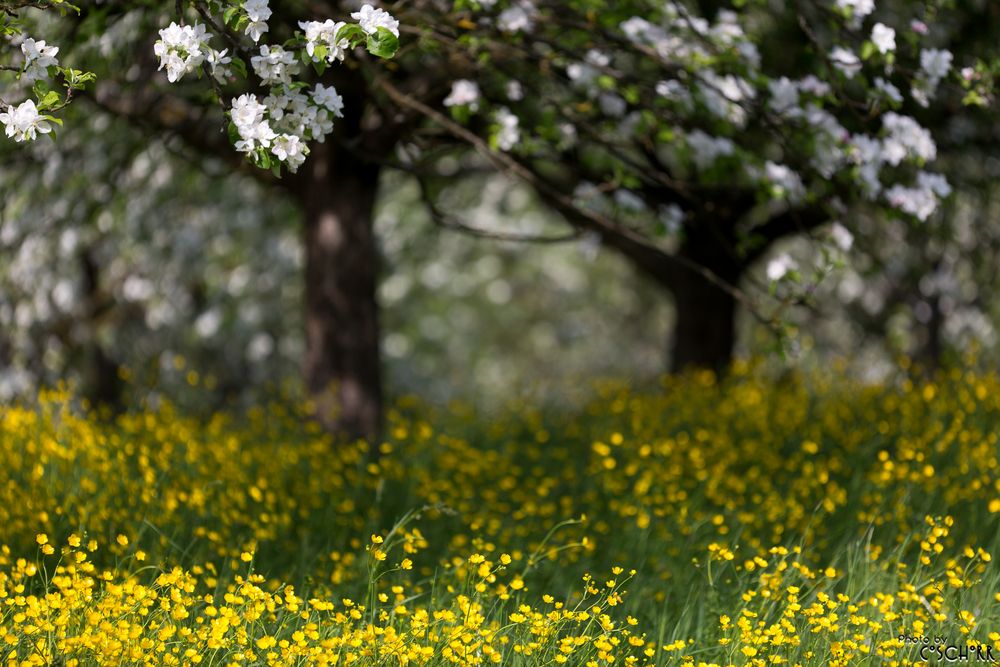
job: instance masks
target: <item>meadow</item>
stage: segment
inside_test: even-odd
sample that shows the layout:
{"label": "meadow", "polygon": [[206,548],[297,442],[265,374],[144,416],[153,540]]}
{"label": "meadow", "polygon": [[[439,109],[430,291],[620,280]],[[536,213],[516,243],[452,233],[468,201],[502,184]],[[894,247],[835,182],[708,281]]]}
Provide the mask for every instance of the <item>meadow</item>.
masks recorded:
{"label": "meadow", "polygon": [[881,384],[863,384],[838,374],[771,377],[741,365],[723,382],[706,373],[664,379],[661,386],[638,391],[614,382],[599,383],[578,409],[511,404],[488,413],[459,403],[437,408],[408,397],[395,402],[383,442],[336,445],[287,401],[208,417],[191,416],[164,402],[108,420],[89,414],[65,391],[46,392],[34,404],[3,408],[0,419],[0,655],[8,665],[685,665],[904,665],[942,662],[945,651],[973,662],[1000,655],[1000,573],[991,557],[998,546],[1000,379],[956,370],[925,382],[900,377]]}

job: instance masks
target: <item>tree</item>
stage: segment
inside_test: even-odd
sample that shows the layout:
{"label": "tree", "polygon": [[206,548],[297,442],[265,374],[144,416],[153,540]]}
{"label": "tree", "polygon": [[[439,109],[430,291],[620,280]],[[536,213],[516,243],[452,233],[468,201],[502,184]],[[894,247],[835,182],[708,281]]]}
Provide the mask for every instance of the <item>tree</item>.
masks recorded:
{"label": "tree", "polygon": [[[17,142],[34,140],[38,135],[51,133],[54,125],[61,125],[62,121],[53,115],[69,106],[75,92],[81,90],[94,79],[94,74],[59,65],[59,47],[27,36],[18,10],[33,8],[63,15],[79,12],[79,8],[63,0],[4,0],[0,5],[0,38],[18,43],[16,50],[21,61],[18,65],[6,64],[0,65],[0,71],[15,74],[17,82],[14,92],[21,96],[30,84],[32,95],[18,103],[16,107],[0,96],[0,121],[4,126],[6,136]],[[0,53],[5,56],[11,45],[5,43],[0,49]]]}
{"label": "tree", "polygon": [[[183,139],[201,152],[256,166],[257,179],[290,192],[306,210],[306,382],[327,424],[358,436],[376,432],[381,404],[375,277],[377,262],[370,221],[381,171],[388,165],[402,166],[427,182],[441,151],[476,151],[490,166],[530,185],[575,231],[598,237],[675,295],[679,318],[673,365],[724,366],[732,352],[736,302],[753,306],[738,281],[776,238],[821,226],[859,204],[926,219],[952,187],[941,177],[921,169],[937,153],[931,135],[913,118],[955,68],[951,52],[926,46],[923,34],[945,24],[934,2],[901,6],[905,16],[871,17],[871,1],[799,2],[776,14],[759,1],[723,9],[715,3],[473,2],[413,2],[392,9],[399,20],[369,6],[353,14],[354,24],[338,4],[197,1],[181,2],[179,16],[138,3],[119,2],[84,11],[75,37],[85,52],[87,37],[127,24],[138,70],[126,77],[107,68],[92,98],[98,106]],[[990,102],[993,69],[982,64],[962,71],[970,102]],[[788,293],[800,272],[781,262],[771,273]],[[382,67],[354,47],[381,58],[396,51],[399,36],[404,47],[392,67]],[[432,212],[443,221],[456,217],[429,201]],[[158,66],[175,86],[169,89],[151,73]],[[417,150],[397,161],[398,149],[412,146]],[[146,30],[162,30],[154,48]],[[216,129],[229,125],[229,141]],[[302,11],[315,20],[299,24]]]}
{"label": "tree", "polygon": [[[259,168],[258,177],[285,190],[300,202],[305,211],[306,327],[305,379],[321,420],[330,428],[352,437],[374,437],[382,415],[375,278],[378,265],[370,221],[379,177],[378,159],[392,144],[380,145],[389,123],[360,128],[365,108],[361,75],[357,68],[332,70],[328,75],[336,87],[291,80],[305,65],[314,67],[318,76],[360,44],[376,57],[389,57],[395,52],[398,22],[384,12],[367,6],[354,14],[359,23],[310,22],[297,31],[293,19],[276,21],[292,43],[255,46],[268,31],[271,12],[267,2],[227,3],[186,3],[179,20],[162,29],[154,47],[143,29],[163,24],[163,14],[141,3],[122,2],[81,12],[80,22],[71,34],[85,52],[88,38],[134,20],[120,50],[141,49],[136,58],[141,74],[137,81],[105,67],[91,102],[155,131],[179,135],[206,154],[230,156],[231,165],[243,162],[216,130],[228,122],[231,141]],[[147,85],[157,64],[147,56],[155,54],[171,84],[196,73],[210,79],[218,108],[203,103],[199,84],[188,85],[184,96],[165,95],[158,84]],[[233,82],[246,77],[252,65],[253,89],[270,89],[264,105],[253,92],[238,94],[248,86]],[[330,133],[340,149],[319,145],[305,169],[298,170],[310,153],[310,140],[322,144]],[[209,43],[227,41],[229,48],[216,50]],[[16,124],[12,115],[4,121],[9,130]],[[281,180],[282,166],[293,174]],[[228,83],[235,92],[230,96],[222,87]],[[26,60],[20,70],[29,71]]]}
{"label": "tree", "polygon": [[[971,55],[986,53],[997,9],[970,2],[948,14],[935,3],[882,3],[839,0],[832,2],[794,2],[775,12],[773,3],[516,3],[467,2],[462,20],[434,24],[432,39],[466,68],[443,101],[452,117],[398,90],[386,88],[397,104],[420,110],[453,138],[479,149],[496,167],[528,182],[578,231],[595,234],[673,295],[678,316],[670,365],[676,370],[691,365],[723,369],[732,358],[737,305],[780,328],[780,319],[752,302],[740,282],[778,239],[882,209],[921,223],[931,216],[953,185],[922,168],[937,156],[935,141],[918,119],[941,131],[959,111],[954,92],[980,107],[992,104],[994,65],[976,64]],[[813,289],[790,289],[804,274],[779,261],[772,272],[789,303]],[[928,108],[941,88],[949,90],[940,108]],[[958,44],[963,61],[960,76],[951,49]],[[840,225],[826,239],[850,237]],[[979,113],[981,124],[990,127],[992,115]]]}

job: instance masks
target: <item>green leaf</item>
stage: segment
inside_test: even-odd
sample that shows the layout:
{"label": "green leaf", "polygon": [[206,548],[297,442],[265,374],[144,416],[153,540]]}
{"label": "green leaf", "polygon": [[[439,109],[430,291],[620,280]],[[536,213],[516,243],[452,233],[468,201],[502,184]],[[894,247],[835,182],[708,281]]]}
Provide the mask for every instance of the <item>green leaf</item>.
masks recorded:
{"label": "green leaf", "polygon": [[349,24],[340,28],[337,33],[335,39],[335,43],[339,44],[343,40],[347,40],[352,48],[356,46],[365,40],[367,35],[359,25],[353,24]]}
{"label": "green leaf", "polygon": [[379,27],[376,32],[368,36],[367,41],[367,49],[372,55],[383,58],[392,58],[398,50],[399,46],[398,38],[390,31],[387,28]]}
{"label": "green leaf", "polygon": [[270,152],[265,147],[258,147],[254,154],[255,158],[255,165],[263,169],[270,169],[272,165],[272,160]]}
{"label": "green leaf", "polygon": [[963,105],[968,106],[986,107],[987,105],[986,99],[979,94],[976,90],[970,90],[964,97],[962,101]]}
{"label": "green leaf", "polygon": [[247,78],[247,67],[245,62],[240,58],[236,56],[232,56],[231,66],[235,72],[236,72],[243,78]]}
{"label": "green leaf", "polygon": [[38,99],[37,108],[40,110],[44,110],[51,109],[60,104],[62,97],[55,91],[49,91]]}

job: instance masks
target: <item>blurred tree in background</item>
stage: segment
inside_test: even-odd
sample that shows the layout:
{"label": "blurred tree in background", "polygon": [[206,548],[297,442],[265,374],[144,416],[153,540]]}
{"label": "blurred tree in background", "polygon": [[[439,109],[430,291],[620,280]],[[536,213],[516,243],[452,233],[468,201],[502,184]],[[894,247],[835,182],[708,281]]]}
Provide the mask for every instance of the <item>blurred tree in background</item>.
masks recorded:
{"label": "blurred tree in background", "polygon": [[[538,380],[606,373],[656,376],[670,336],[671,366],[725,368],[737,347],[756,354],[781,334],[809,331],[799,342],[822,357],[859,346],[938,359],[946,348],[960,352],[969,341],[992,344],[993,237],[996,127],[990,64],[998,8],[983,1],[867,4],[850,2],[750,3],[437,3],[429,0],[388,6],[400,22],[401,51],[389,65],[358,57],[303,78],[336,86],[344,115],[294,174],[258,169],[232,149],[225,132],[229,102],[242,92],[239,77],[168,84],[152,47],[160,30],[178,18],[176,7],[144,2],[98,2],[67,22],[21,12],[69,57],[95,71],[99,82],[63,112],[70,130],[51,142],[4,145],[4,199],[0,246],[0,397],[29,392],[34,385],[76,375],[96,402],[120,403],[120,366],[168,391],[202,376],[222,401],[303,374],[305,387],[328,424],[358,436],[376,432],[382,405],[381,350],[386,351],[393,391],[412,389],[440,397],[520,390]],[[292,40],[298,20],[346,16],[357,6],[277,1],[268,9],[271,41]],[[245,5],[231,2],[230,56],[247,51]],[[185,12],[189,21],[203,20],[222,6],[196,2]],[[760,266],[774,244],[798,235],[786,256]],[[934,154],[950,186],[921,171]],[[897,25],[892,44],[873,25]],[[387,311],[380,329],[379,296]]]}

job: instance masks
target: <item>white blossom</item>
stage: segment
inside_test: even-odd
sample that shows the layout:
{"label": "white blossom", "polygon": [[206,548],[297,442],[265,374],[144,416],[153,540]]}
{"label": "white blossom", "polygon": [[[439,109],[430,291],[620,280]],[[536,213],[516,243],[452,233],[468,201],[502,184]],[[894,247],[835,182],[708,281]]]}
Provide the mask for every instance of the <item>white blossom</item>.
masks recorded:
{"label": "white blossom", "polygon": [[182,26],[172,22],[168,27],[159,31],[160,39],[154,44],[154,52],[160,59],[160,69],[166,69],[168,80],[173,83],[179,80],[185,75],[193,71],[205,61],[208,48],[207,44],[209,37],[203,24],[198,24]]}
{"label": "white blossom", "polygon": [[832,225],[830,231],[831,238],[836,246],[843,252],[849,251],[853,245],[854,239],[853,234],[845,227],[841,223],[837,222]]}
{"label": "white blossom", "polygon": [[851,139],[852,149],[852,157],[853,161],[859,164],[882,163],[882,144],[879,140],[866,135],[856,135]]}
{"label": "white blossom", "polygon": [[829,56],[835,68],[848,78],[853,78],[861,69],[861,62],[857,55],[848,49],[840,46],[836,46],[831,51]]}
{"label": "white blossom", "polygon": [[857,135],[851,138],[849,155],[852,162],[859,165],[858,178],[864,194],[870,199],[874,199],[882,191],[882,185],[879,176],[884,159],[882,141],[866,135]]}
{"label": "white blossom", "polygon": [[814,75],[810,74],[799,80],[797,85],[800,91],[805,92],[818,97],[822,97],[828,95],[831,91],[831,86],[826,82],[821,80]]}
{"label": "white blossom", "polygon": [[245,0],[243,7],[247,15],[249,22],[245,30],[245,34],[249,35],[255,43],[259,42],[263,34],[269,31],[267,21],[271,18],[272,12],[268,5],[268,0]]}
{"label": "white blossom", "polygon": [[29,99],[23,102],[16,107],[8,106],[7,111],[0,112],[0,121],[5,127],[6,136],[13,139],[17,142],[36,139],[38,133],[49,133],[52,127],[38,111],[34,101]]}
{"label": "white blossom", "polygon": [[337,41],[336,35],[347,23],[328,20],[324,22],[311,21],[299,23],[299,27],[304,31],[306,42],[306,53],[315,60],[320,60],[316,56],[316,46],[325,47],[326,52],[325,60],[330,63],[337,61],[343,62],[349,46],[348,40],[344,39]]}
{"label": "white blossom", "polygon": [[781,114],[794,115],[798,109],[799,101],[799,90],[795,83],[785,76],[768,82],[768,87],[770,95],[769,107],[776,113]]}
{"label": "white blossom", "polygon": [[939,200],[950,195],[952,190],[946,179],[942,175],[923,172],[917,174],[917,182],[915,187],[908,187],[898,184],[886,191],[886,200],[893,206],[904,212],[913,216],[922,221],[926,221],[935,211],[939,204]]}
{"label": "white blossom", "polygon": [[322,84],[317,84],[313,92],[312,96],[317,105],[324,107],[337,117],[343,117],[344,101],[333,86],[327,87]]}
{"label": "white blossom", "polygon": [[745,80],[734,75],[721,76],[710,70],[701,75],[702,81],[698,88],[699,95],[711,113],[730,122],[739,127],[745,126],[747,118],[747,112],[742,103],[754,100],[755,92],[751,85]]}
{"label": "white blossom", "polygon": [[399,36],[399,21],[392,17],[389,13],[384,10],[375,8],[368,4],[365,4],[360,11],[352,13],[351,17],[356,20],[361,28],[368,34],[372,34],[376,33],[379,27],[385,28],[398,38]]}
{"label": "white blossom", "polygon": [[953,55],[949,50],[929,49],[923,49],[920,56],[921,68],[930,80],[936,82],[947,75],[950,70],[953,59]]}
{"label": "white blossom", "polygon": [[251,58],[251,64],[255,72],[264,84],[272,85],[277,84],[291,84],[291,77],[298,72],[299,68],[294,53],[276,45],[261,45],[260,50],[260,55]]}
{"label": "white blossom", "polygon": [[496,112],[495,119],[499,127],[496,137],[497,145],[502,151],[509,151],[520,142],[519,119],[507,107],[502,107]]}
{"label": "white blossom", "polygon": [[224,83],[231,74],[231,68],[232,58],[227,55],[228,49],[219,51],[209,48],[206,53],[206,61],[214,78],[220,83]]}
{"label": "white blossom", "polygon": [[509,33],[526,32],[531,32],[534,27],[534,23],[537,11],[532,3],[525,0],[522,0],[510,6],[500,13],[497,19],[497,25],[501,31]]}
{"label": "white blossom", "polygon": [[949,51],[936,49],[923,49],[920,54],[921,70],[911,89],[911,95],[918,104],[925,107],[929,106],[930,100],[936,92],[941,79],[947,75],[951,68],[954,55]]}
{"label": "white blossom", "polygon": [[951,195],[952,191],[952,187],[943,175],[935,173],[921,171],[917,175],[917,181],[920,186],[929,189],[941,198],[945,198]]}
{"label": "white blossom", "polygon": [[875,8],[875,4],[874,0],[836,0],[836,6],[840,9],[847,12],[850,18],[849,26],[856,28],[860,26],[863,19],[872,13]]}
{"label": "white blossom", "polygon": [[902,94],[896,86],[880,77],[876,77],[874,81],[875,88],[887,98],[898,104],[903,102],[903,98]]}
{"label": "white blossom", "polygon": [[459,106],[467,106],[473,111],[478,109],[478,102],[480,98],[480,89],[476,82],[466,79],[460,79],[453,82],[451,92],[443,101],[444,106],[448,107]]}
{"label": "white blossom", "polygon": [[238,128],[250,126],[262,121],[266,109],[264,105],[260,104],[255,96],[251,94],[245,94],[233,100],[230,114],[232,120]]}
{"label": "white blossom", "polygon": [[304,161],[306,156],[306,148],[299,136],[292,134],[281,134],[275,138],[271,150],[274,155],[281,161],[286,163],[291,171],[295,172]]}
{"label": "white blossom", "polygon": [[240,139],[236,144],[236,149],[241,152],[248,153],[259,147],[268,148],[277,136],[265,118],[266,107],[258,101],[255,95],[245,94],[233,100],[230,116],[239,133]]}
{"label": "white blossom", "polygon": [[677,105],[681,109],[689,113],[693,108],[693,99],[689,88],[677,80],[671,79],[658,82],[655,88],[656,93],[661,96],[669,99]]}
{"label": "white blossom", "polygon": [[883,142],[883,149],[882,156],[886,162],[895,166],[908,157],[926,161],[934,160],[936,156],[936,146],[928,130],[919,125],[913,118],[892,112],[888,112],[882,117],[883,127],[887,134]]}
{"label": "white blossom", "polygon": [[620,188],[615,191],[613,196],[614,200],[618,207],[624,210],[634,212],[641,212],[646,209],[646,205],[643,199],[638,195],[632,191],[627,189]]}
{"label": "white blossom", "polygon": [[889,203],[896,208],[923,221],[927,220],[937,208],[938,202],[932,191],[925,188],[909,188],[897,183],[886,192],[886,198]]}
{"label": "white blossom", "polygon": [[698,169],[703,170],[711,166],[719,157],[732,155],[735,151],[735,145],[730,139],[722,137],[713,137],[698,129],[686,134],[686,142],[691,152],[691,157]]}
{"label": "white blossom", "polygon": [[28,82],[34,82],[47,77],[47,67],[58,65],[57,56],[59,48],[51,45],[47,45],[45,41],[37,41],[31,38],[26,38],[21,45],[21,50],[25,60],[21,77]]}
{"label": "white blossom", "polygon": [[872,42],[881,54],[886,54],[896,49],[895,35],[896,34],[894,29],[882,23],[876,23],[873,27],[871,35]]}
{"label": "white blossom", "polygon": [[778,196],[794,202],[800,201],[805,196],[805,189],[801,177],[793,170],[785,165],[767,161],[765,165],[765,177],[778,191]]}
{"label": "white blossom", "polygon": [[645,41],[646,36],[658,29],[654,25],[644,18],[637,16],[633,16],[620,24],[620,28],[629,40],[635,42]]}
{"label": "white blossom", "polygon": [[768,279],[772,282],[776,282],[782,279],[790,272],[798,269],[798,264],[786,253],[784,253],[770,260],[766,268],[766,274]]}

